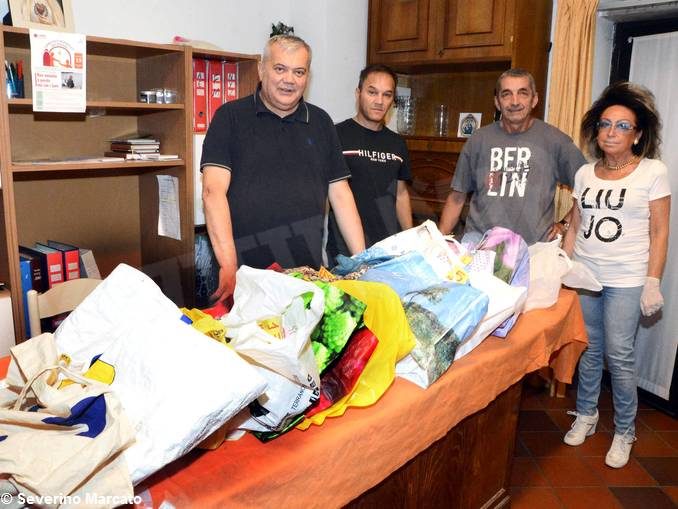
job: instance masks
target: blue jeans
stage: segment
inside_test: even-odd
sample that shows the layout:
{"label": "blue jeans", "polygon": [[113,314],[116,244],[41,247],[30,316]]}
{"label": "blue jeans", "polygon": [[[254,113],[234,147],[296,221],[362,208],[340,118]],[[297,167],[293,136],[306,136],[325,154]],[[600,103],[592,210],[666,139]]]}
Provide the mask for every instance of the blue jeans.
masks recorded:
{"label": "blue jeans", "polygon": [[643,286],[627,288],[606,287],[600,292],[579,291],[579,295],[589,341],[589,346],[582,355],[579,364],[579,379],[576,405],[578,413],[584,415],[594,415],[597,407],[600,391],[604,357],[611,376],[612,392],[613,396],[615,433],[620,434],[627,433],[633,435],[635,431],[635,420],[637,409],[637,378],[635,370],[635,359],[634,344],[640,316],[640,298]]}

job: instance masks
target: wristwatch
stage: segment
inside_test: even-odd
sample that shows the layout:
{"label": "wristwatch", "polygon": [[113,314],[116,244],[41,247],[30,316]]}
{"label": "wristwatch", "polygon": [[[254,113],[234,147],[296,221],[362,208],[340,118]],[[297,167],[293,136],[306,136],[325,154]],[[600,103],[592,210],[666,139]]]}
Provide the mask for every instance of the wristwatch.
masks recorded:
{"label": "wristwatch", "polygon": [[559,222],[559,224],[563,225],[564,231],[568,231],[569,227],[570,227],[570,223],[564,219]]}

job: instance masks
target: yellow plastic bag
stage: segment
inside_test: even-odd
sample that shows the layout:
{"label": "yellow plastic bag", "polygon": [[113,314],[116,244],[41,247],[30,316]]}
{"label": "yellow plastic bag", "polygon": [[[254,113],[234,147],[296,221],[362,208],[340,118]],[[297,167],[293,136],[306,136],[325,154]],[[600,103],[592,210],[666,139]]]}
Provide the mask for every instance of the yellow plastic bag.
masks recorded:
{"label": "yellow plastic bag", "polygon": [[364,407],[375,403],[392,383],[395,376],[395,364],[409,353],[415,344],[414,336],[410,328],[398,295],[386,284],[373,282],[341,280],[331,283],[367,305],[363,318],[365,324],[379,340],[378,344],[352,391],[329,408],[303,421],[297,427],[305,430],[312,424],[321,425],[327,417],[341,416],[349,406]]}
{"label": "yellow plastic bag", "polygon": [[225,335],[226,329],[222,322],[214,318],[210,315],[198,309],[194,308],[193,309],[181,308],[182,313],[192,320],[192,326],[199,331],[208,336],[228,346]]}

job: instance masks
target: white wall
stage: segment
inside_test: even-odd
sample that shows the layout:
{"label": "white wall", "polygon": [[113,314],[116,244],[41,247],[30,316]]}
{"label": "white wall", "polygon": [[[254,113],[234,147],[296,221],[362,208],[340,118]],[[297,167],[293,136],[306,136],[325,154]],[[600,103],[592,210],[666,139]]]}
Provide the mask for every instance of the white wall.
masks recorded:
{"label": "white wall", "polygon": [[311,81],[307,96],[310,101],[326,109],[336,122],[352,117],[355,113],[355,92],[360,71],[366,64],[368,0],[295,0],[291,18],[296,34],[304,38],[311,46],[314,52]]}
{"label": "white wall", "polygon": [[75,30],[86,34],[162,43],[170,43],[174,35],[211,42],[225,50],[246,53],[260,53],[269,34],[271,23],[279,21],[289,24],[289,17],[292,0],[250,0],[246,1],[226,0],[192,0],[188,1],[168,0],[72,0]]}
{"label": "white wall", "polygon": [[246,0],[193,0],[189,1],[167,0],[72,0],[75,30],[84,34],[168,44],[175,35],[209,42],[227,51],[256,54],[260,53],[270,33],[271,24],[279,21],[295,27],[295,34],[305,39],[313,48],[312,78],[306,97],[309,101],[326,109],[336,122],[354,114],[354,91],[359,71],[365,64],[367,24],[367,0]]}

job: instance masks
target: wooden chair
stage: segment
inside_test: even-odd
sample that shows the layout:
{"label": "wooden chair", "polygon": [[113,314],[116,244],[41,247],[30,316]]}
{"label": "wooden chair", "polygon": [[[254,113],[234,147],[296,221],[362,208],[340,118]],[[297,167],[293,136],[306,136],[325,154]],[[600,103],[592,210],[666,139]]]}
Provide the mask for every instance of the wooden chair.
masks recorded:
{"label": "wooden chair", "polygon": [[27,291],[27,301],[31,336],[37,336],[42,332],[40,322],[41,318],[46,318],[61,314],[72,310],[78,305],[103,281],[98,279],[83,278],[66,281],[55,286],[46,292],[40,294],[34,290]]}

